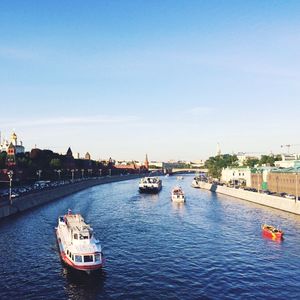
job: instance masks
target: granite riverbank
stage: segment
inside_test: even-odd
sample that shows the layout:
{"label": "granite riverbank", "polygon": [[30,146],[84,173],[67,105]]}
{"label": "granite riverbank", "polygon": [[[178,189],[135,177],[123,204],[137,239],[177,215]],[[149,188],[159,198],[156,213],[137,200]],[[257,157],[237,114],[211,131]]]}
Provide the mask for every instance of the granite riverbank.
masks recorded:
{"label": "granite riverbank", "polygon": [[136,179],[140,177],[140,175],[134,175],[121,176],[103,177],[92,179],[83,180],[78,182],[71,183],[53,188],[32,193],[16,198],[14,198],[12,204],[8,202],[1,205],[0,210],[0,220],[7,217],[18,213],[44,204],[48,202],[54,201],[75,193],[94,186],[109,183],[128,180],[132,179]]}
{"label": "granite riverbank", "polygon": [[202,189],[205,189],[214,192],[238,198],[255,203],[288,212],[295,214],[300,215],[300,202],[293,199],[289,199],[271,195],[249,191],[241,189],[237,189],[210,183],[202,182],[198,182],[198,186]]}

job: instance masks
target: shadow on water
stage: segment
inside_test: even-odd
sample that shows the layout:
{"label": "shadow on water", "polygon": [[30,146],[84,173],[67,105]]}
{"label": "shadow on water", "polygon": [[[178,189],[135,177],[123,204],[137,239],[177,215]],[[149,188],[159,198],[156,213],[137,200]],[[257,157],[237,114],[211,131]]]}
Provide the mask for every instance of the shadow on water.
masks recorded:
{"label": "shadow on water", "polygon": [[102,269],[98,271],[95,271],[89,274],[81,271],[75,270],[64,265],[61,272],[62,277],[66,279],[65,285],[65,289],[67,294],[68,299],[96,299],[99,294],[103,291],[106,277],[106,272]]}

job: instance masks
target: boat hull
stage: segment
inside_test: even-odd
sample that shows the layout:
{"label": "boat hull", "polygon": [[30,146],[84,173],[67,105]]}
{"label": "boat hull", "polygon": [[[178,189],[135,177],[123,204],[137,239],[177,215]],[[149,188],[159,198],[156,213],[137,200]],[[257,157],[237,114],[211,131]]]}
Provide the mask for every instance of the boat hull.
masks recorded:
{"label": "boat hull", "polygon": [[177,197],[176,195],[171,197],[173,202],[181,203],[185,202],[185,197]]}
{"label": "boat hull", "polygon": [[139,192],[142,193],[156,194],[156,193],[160,192],[161,188],[162,187],[139,187]]}
{"label": "boat hull", "polygon": [[63,262],[64,263],[68,266],[76,270],[83,271],[90,273],[90,272],[100,270],[103,266],[103,262],[99,263],[100,264],[86,265],[79,265],[70,260],[66,254],[62,243],[58,233],[58,231],[56,228],[56,235],[57,241],[59,248],[60,257]]}
{"label": "boat hull", "polygon": [[275,232],[274,231],[275,228],[270,228],[267,226],[262,226],[262,232],[264,236],[269,237],[275,239],[282,239],[283,237],[283,232],[281,230],[277,230],[277,228]]}

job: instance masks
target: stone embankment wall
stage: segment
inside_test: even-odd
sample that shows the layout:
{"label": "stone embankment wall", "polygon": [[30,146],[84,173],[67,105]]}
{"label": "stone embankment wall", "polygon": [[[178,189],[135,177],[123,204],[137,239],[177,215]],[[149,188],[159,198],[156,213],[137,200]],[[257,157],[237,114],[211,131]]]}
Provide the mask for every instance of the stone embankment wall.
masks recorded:
{"label": "stone embankment wall", "polygon": [[64,185],[49,189],[31,193],[14,199],[12,205],[8,204],[3,205],[0,208],[0,219],[29,209],[43,204],[48,202],[53,201],[88,188],[98,185],[108,183],[127,180],[131,179],[135,179],[141,177],[138,175],[128,175],[126,176],[121,176],[105,177],[97,179],[91,179],[73,183]]}
{"label": "stone embankment wall", "polygon": [[234,197],[266,206],[278,209],[292,213],[300,215],[300,201],[298,201],[291,199],[264,194],[252,192],[250,191],[246,191],[242,189],[237,189],[203,182],[199,182],[199,186],[200,188],[223,194]]}

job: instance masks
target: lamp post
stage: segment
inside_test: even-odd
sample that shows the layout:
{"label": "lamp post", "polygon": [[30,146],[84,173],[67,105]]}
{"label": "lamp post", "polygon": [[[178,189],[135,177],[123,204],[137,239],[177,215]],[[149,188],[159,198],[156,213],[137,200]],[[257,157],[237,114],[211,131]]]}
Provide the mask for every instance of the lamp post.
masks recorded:
{"label": "lamp post", "polygon": [[37,170],[36,174],[38,175],[40,181],[41,177],[42,170]]}
{"label": "lamp post", "polygon": [[74,181],[74,171],[76,170],[72,169],[71,171],[72,175],[72,184]]}
{"label": "lamp post", "polygon": [[102,169],[99,169],[99,177],[103,176],[102,175]]}
{"label": "lamp post", "polygon": [[12,183],[13,171],[11,170],[6,174],[8,174],[9,180],[9,199],[11,206],[12,204]]}
{"label": "lamp post", "polygon": [[263,183],[263,174],[262,176],[263,172],[262,170],[258,170],[257,168],[257,182],[258,192],[257,190],[258,194],[260,190],[260,187],[262,187],[262,185],[260,185],[260,176],[258,175],[261,175],[262,181]]}
{"label": "lamp post", "polygon": [[82,176],[82,180],[84,176],[84,169],[81,169]]}
{"label": "lamp post", "polygon": [[295,197],[296,195],[295,200],[296,202],[298,199],[298,173],[296,170],[296,194]]}
{"label": "lamp post", "polygon": [[111,169],[109,169],[109,176],[111,176]]}

